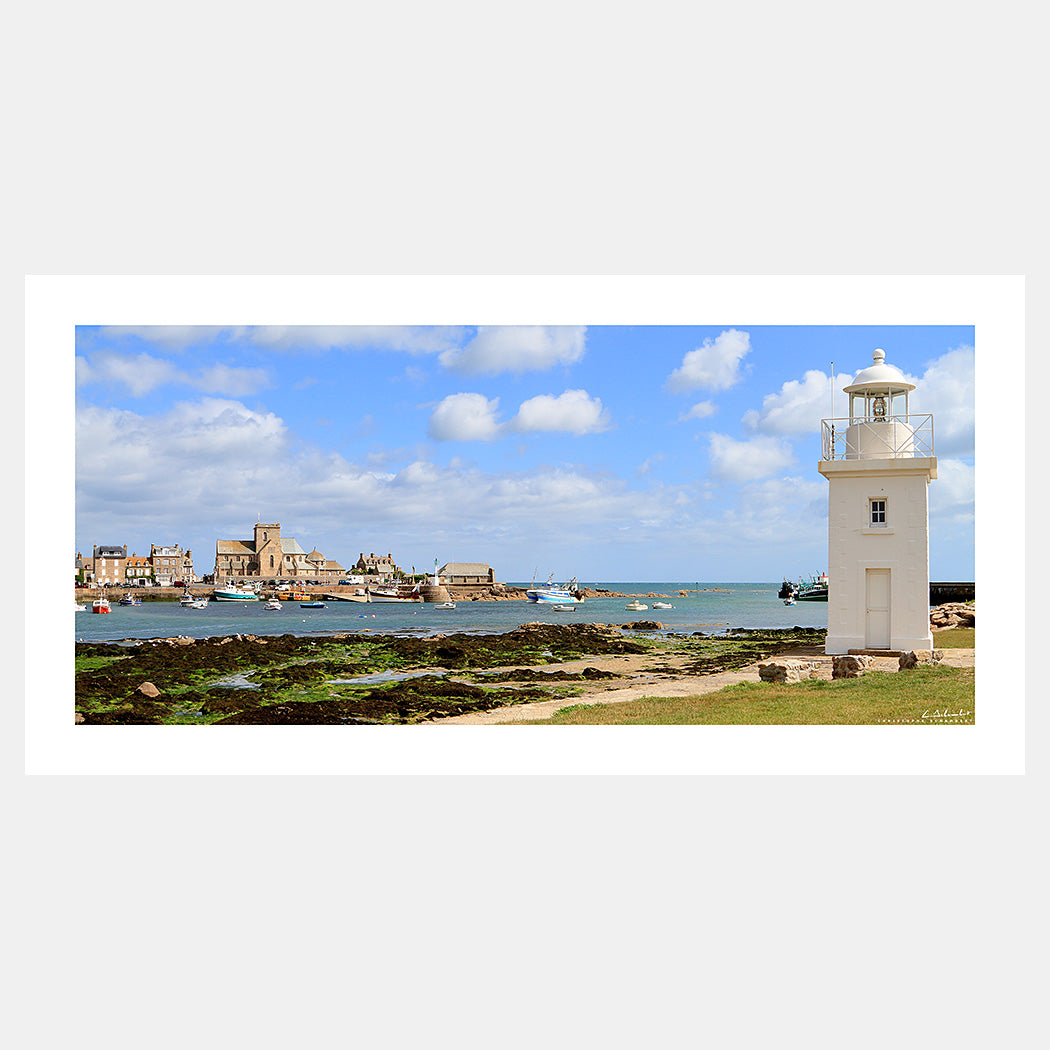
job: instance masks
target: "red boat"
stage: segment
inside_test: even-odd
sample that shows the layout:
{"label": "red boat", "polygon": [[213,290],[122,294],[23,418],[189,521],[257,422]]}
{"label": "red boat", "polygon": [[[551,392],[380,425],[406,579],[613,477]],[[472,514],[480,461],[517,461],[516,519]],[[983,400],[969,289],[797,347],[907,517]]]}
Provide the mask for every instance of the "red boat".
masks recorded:
{"label": "red boat", "polygon": [[100,598],[92,602],[91,611],[94,613],[107,613],[111,612],[109,603],[106,598]]}

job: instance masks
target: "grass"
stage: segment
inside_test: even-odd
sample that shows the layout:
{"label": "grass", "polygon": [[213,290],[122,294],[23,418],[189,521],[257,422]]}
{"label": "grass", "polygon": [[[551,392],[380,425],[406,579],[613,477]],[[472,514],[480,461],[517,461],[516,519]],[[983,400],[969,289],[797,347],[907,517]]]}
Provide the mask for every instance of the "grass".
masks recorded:
{"label": "grass", "polygon": [[804,725],[941,724],[975,724],[975,678],[973,669],[930,666],[903,672],[874,672],[860,678],[792,683],[741,683],[707,694],[669,698],[651,697],[615,704],[571,705],[547,719],[512,724],[557,725],[596,725],[797,724]]}
{"label": "grass", "polygon": [[933,644],[935,649],[952,648],[975,648],[975,628],[953,628],[942,631],[933,632]]}

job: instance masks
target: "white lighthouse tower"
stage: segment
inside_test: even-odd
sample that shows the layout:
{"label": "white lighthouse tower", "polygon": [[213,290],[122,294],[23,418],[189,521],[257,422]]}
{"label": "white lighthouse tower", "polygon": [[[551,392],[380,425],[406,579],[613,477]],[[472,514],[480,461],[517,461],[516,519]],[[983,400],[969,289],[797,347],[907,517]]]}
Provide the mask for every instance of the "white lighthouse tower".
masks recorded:
{"label": "white lighthouse tower", "polygon": [[934,648],[929,620],[928,484],[937,477],[932,415],[910,415],[909,395],[915,388],[896,367],[886,363],[883,349],[874,350],[872,366],[858,373],[852,384],[843,389],[849,394],[849,419],[829,419],[822,422],[822,454],[818,469],[829,480],[828,629],[825,652],[844,655],[852,650],[910,650]]}

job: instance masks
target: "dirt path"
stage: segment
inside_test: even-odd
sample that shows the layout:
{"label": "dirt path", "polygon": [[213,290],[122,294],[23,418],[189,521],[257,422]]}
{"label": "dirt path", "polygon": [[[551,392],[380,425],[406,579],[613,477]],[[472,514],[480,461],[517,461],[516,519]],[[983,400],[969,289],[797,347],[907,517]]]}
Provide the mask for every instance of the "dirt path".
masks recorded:
{"label": "dirt path", "polygon": [[[643,698],[697,695],[715,691],[738,682],[758,682],[758,661],[737,670],[704,675],[682,673],[681,665],[687,662],[687,658],[663,657],[663,666],[650,655],[597,657],[557,664],[555,669],[579,673],[588,666],[625,675],[630,679],[598,680],[584,685],[584,693],[570,697],[510,706],[489,711],[431,720],[426,725],[480,725],[518,722],[548,718],[562,708],[582,703],[611,704]],[[774,659],[801,659],[818,661],[818,678],[831,681],[832,677],[832,657],[808,648],[781,653]],[[945,649],[942,662],[945,666],[974,667],[974,649]],[[899,666],[897,657],[875,657],[875,670],[897,672]]]}

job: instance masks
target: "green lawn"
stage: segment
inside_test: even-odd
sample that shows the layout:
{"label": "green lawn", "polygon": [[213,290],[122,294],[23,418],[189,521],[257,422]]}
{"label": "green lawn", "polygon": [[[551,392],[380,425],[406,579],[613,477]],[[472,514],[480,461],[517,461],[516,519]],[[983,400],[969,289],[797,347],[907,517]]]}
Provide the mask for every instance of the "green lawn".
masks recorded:
{"label": "green lawn", "polygon": [[792,683],[743,682],[709,694],[669,698],[652,697],[624,703],[576,705],[563,709],[548,719],[513,724],[558,725],[828,724],[864,725],[873,724],[975,724],[975,678],[973,669],[932,666],[901,672],[874,672],[857,679]]}

